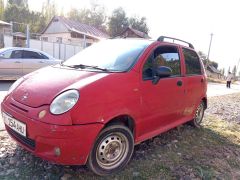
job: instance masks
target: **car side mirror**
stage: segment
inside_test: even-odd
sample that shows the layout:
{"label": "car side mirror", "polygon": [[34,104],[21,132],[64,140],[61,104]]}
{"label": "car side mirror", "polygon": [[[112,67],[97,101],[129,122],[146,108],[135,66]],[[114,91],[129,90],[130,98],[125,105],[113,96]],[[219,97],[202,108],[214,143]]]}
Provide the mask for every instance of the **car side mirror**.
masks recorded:
{"label": "car side mirror", "polygon": [[170,67],[164,66],[160,66],[156,68],[155,71],[155,76],[153,80],[153,84],[157,84],[158,82],[161,78],[165,78],[171,76],[172,72],[172,69]]}

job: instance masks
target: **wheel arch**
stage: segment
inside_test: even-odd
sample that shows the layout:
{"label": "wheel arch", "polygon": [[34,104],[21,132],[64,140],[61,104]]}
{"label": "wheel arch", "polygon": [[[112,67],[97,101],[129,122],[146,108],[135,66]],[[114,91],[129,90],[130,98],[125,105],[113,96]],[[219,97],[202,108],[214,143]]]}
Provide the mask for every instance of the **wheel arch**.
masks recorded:
{"label": "wheel arch", "polygon": [[112,125],[116,125],[117,124],[122,125],[128,127],[133,134],[134,139],[135,139],[136,129],[136,125],[135,121],[130,115],[124,114],[123,115],[119,115],[110,119],[110,120],[106,122],[103,128],[103,129]]}

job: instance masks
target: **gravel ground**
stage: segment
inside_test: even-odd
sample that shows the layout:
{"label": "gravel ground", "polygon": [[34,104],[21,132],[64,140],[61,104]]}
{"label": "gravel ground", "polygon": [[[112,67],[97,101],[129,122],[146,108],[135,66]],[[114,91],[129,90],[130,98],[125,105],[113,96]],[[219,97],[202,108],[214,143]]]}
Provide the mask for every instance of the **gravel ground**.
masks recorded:
{"label": "gravel ground", "polygon": [[240,94],[238,93],[236,94],[227,95],[223,96],[219,96],[212,98],[209,99],[208,108],[206,111],[206,115],[212,114],[217,116],[222,119],[231,122],[235,122],[239,124],[240,124]]}
{"label": "gravel ground", "polygon": [[[181,126],[147,141],[136,146],[132,160],[126,169],[116,175],[105,178],[101,178],[94,175],[84,166],[63,166],[52,164],[34,156],[20,147],[9,137],[5,131],[0,131],[0,179],[59,179],[63,180],[70,179],[240,179],[240,139],[236,133],[239,129],[234,129],[236,123],[238,128],[240,123],[240,94],[229,95],[209,98],[208,107],[204,119],[207,119],[207,123],[203,125],[204,128],[197,130],[187,125]],[[211,129],[213,124],[217,121],[211,117],[220,118],[219,123],[227,122],[229,124],[233,124],[233,126],[225,126],[224,124],[220,127],[225,131],[230,127],[232,128],[230,136],[226,138],[221,135],[221,130],[217,132]]]}

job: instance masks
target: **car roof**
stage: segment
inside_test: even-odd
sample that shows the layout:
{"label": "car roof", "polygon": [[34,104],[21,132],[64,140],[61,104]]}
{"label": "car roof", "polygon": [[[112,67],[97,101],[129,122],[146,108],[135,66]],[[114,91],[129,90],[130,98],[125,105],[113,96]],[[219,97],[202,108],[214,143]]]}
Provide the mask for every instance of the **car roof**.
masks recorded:
{"label": "car roof", "polygon": [[[190,43],[180,40],[179,42],[177,41],[172,42],[166,41],[160,41],[155,39],[151,39],[135,38],[115,38],[111,40],[121,41],[120,40],[132,41],[139,42],[140,42],[144,44],[149,45],[155,43],[160,43],[166,45],[176,45],[190,49],[194,50],[194,48],[191,44],[189,47],[188,43],[189,45]],[[183,42],[180,42],[181,41]]]}
{"label": "car roof", "polygon": [[8,48],[3,48],[0,50],[23,50],[34,51],[43,52],[43,51],[36,49],[31,48],[19,47],[6,47]]}
{"label": "car roof", "polygon": [[50,58],[54,59],[54,57],[53,57],[47,53],[40,50],[31,48],[19,47],[6,47],[8,48],[4,48],[0,49],[0,53],[3,52],[10,50],[25,50],[29,51],[38,52],[43,54]]}

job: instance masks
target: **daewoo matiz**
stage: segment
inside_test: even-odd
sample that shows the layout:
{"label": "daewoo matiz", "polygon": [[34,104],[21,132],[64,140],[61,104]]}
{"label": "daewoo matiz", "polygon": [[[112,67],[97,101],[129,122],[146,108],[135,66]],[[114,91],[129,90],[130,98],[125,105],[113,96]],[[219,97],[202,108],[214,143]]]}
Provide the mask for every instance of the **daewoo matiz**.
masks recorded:
{"label": "daewoo matiz", "polygon": [[[93,172],[99,175],[105,175],[116,172],[126,166],[132,155],[134,149],[134,145],[184,123],[188,122],[199,128],[207,105],[206,88],[206,77],[202,62],[191,44],[177,39],[161,36],[157,41],[132,39],[113,39],[100,42],[87,48],[61,64],[41,69],[25,76],[13,84],[1,105],[3,119],[8,133],[23,147],[37,156],[59,164],[70,165],[87,165]],[[166,39],[173,39],[175,43],[165,42]]]}

